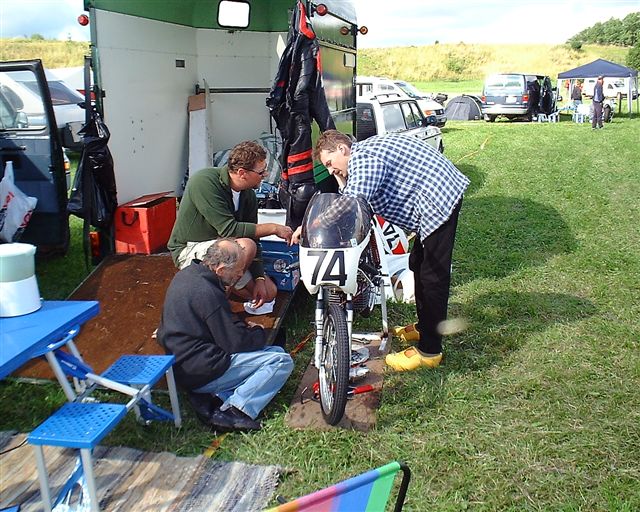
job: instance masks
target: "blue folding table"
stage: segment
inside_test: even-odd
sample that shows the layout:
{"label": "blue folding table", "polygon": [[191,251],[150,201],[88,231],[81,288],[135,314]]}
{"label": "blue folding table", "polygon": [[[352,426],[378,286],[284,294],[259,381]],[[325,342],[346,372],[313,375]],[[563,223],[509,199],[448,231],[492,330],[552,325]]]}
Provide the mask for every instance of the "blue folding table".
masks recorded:
{"label": "blue folding table", "polygon": [[43,301],[42,308],[32,313],[20,316],[7,318],[0,318],[0,379],[4,378],[21,367],[31,359],[42,354],[48,345],[56,342],[67,335],[74,326],[81,325],[97,315],[99,311],[99,303],[95,301]]}

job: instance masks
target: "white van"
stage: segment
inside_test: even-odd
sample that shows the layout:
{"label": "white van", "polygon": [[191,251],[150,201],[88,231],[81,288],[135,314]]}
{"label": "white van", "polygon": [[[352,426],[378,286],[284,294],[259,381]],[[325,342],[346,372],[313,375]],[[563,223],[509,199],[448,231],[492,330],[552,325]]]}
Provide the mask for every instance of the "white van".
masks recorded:
{"label": "white van", "polygon": [[364,140],[373,135],[381,135],[389,133],[400,133],[416,137],[424,141],[440,152],[444,153],[444,145],[441,131],[438,127],[433,125],[437,120],[433,114],[426,119],[416,101],[393,93],[389,94],[381,94],[367,99],[363,98],[357,100],[356,136],[358,141]]}
{"label": "white van", "polygon": [[[605,97],[610,98],[616,98],[619,93],[624,97],[626,97],[628,93],[628,82],[629,78],[604,77],[603,89]],[[597,80],[597,78],[585,78],[583,84],[583,95],[589,97],[593,96],[594,87]],[[632,86],[632,99],[636,99],[638,94],[634,83]]]}
{"label": "white van", "polygon": [[397,94],[401,97],[416,100],[420,108],[425,116],[436,115],[436,126],[441,127],[445,126],[447,119],[445,114],[443,105],[434,100],[430,97],[418,90],[412,85],[404,81],[372,76],[357,76],[356,79],[358,101],[361,99],[368,99],[374,96],[393,93]]}

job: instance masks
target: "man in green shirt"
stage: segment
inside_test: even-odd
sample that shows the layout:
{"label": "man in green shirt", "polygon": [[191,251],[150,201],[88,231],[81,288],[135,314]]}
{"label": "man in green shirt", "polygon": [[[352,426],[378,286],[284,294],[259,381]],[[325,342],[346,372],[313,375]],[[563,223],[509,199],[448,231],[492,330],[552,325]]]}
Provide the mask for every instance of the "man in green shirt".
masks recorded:
{"label": "man in green shirt", "polygon": [[258,240],[264,236],[275,235],[289,242],[292,235],[291,227],[273,223],[257,224],[257,201],[254,189],[258,187],[266,171],[266,153],[263,147],[252,141],[245,141],[235,146],[230,153],[227,165],[219,168],[204,168],[190,177],[180,204],[176,221],[167,245],[177,268],[184,268],[194,259],[201,259],[215,239],[225,237],[235,238],[245,252],[245,274],[235,286],[236,293],[243,298],[253,299],[255,308],[274,299],[277,293],[277,286],[264,272]]}

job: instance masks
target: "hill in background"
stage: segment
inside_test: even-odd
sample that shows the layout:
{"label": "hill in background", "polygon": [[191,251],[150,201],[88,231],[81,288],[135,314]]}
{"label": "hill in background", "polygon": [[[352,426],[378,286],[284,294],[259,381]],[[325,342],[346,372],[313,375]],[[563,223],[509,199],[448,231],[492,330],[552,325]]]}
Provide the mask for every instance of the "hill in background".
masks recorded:
{"label": "hill in background", "polygon": [[[539,73],[555,77],[559,73],[602,57],[624,65],[629,48],[617,46],[584,45],[579,51],[567,45],[489,45],[461,43],[359,50],[357,74],[383,76],[407,80],[411,82],[482,80],[489,73],[510,71]],[[89,53],[89,42],[81,42],[32,39],[1,39],[0,44],[0,61],[41,59],[47,68],[82,66],[84,55]]]}
{"label": "hill in background", "polygon": [[89,54],[89,42],[84,42],[68,41],[48,40],[34,38],[30,39],[0,39],[0,61],[7,61],[42,59],[45,68],[56,68],[82,66],[84,63],[84,55]]}
{"label": "hill in background", "polygon": [[422,46],[368,49],[359,50],[357,73],[363,75],[382,76],[416,82],[481,80],[488,74],[502,72],[520,72],[544,74],[554,78],[560,72],[565,71],[600,58],[619,63],[624,65],[629,48],[614,46],[584,45],[580,50],[576,50],[567,45],[526,45],[522,44],[506,45],[460,44],[437,44]]}

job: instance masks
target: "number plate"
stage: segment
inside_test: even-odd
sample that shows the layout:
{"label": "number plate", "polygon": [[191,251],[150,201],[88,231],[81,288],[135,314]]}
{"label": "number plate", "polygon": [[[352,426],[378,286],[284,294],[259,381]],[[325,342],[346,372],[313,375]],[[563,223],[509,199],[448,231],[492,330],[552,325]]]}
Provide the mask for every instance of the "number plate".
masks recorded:
{"label": "number plate", "polygon": [[515,96],[507,96],[506,101],[506,103],[511,104],[513,104],[517,102],[517,97]]}

